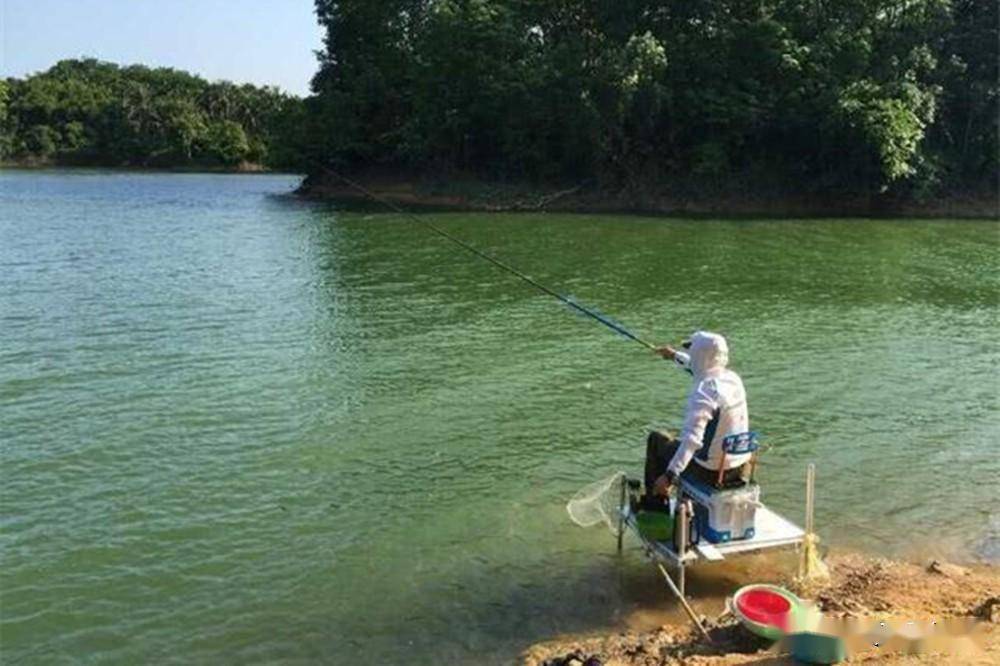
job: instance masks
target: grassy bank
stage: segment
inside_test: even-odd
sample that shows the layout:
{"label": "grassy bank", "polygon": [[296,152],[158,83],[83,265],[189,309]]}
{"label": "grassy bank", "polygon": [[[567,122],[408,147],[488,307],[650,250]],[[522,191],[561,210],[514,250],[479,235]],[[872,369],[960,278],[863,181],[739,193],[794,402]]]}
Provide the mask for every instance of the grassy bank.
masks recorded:
{"label": "grassy bank", "polygon": [[[777,187],[754,188],[721,184],[694,186],[690,183],[665,185],[657,190],[609,189],[583,183],[548,187],[490,182],[464,178],[453,179],[386,175],[350,176],[366,189],[381,198],[401,206],[479,211],[539,211],[597,213],[627,213],[696,216],[843,217],[959,218],[1000,218],[1000,202],[996,191],[955,192],[943,196],[905,199],[876,194],[826,193],[803,193]],[[312,174],[305,179],[297,193],[312,199],[347,202],[367,201],[370,197],[330,174]]]}

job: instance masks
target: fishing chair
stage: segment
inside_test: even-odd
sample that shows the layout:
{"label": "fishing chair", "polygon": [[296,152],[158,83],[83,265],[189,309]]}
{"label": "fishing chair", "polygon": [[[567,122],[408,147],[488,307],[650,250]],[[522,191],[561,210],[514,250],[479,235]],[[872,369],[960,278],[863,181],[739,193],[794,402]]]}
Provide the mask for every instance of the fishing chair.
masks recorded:
{"label": "fishing chair", "polygon": [[[682,474],[678,495],[680,502],[687,504],[690,508],[687,515],[691,516],[690,539],[687,543],[697,543],[704,539],[709,543],[722,543],[753,538],[755,531],[754,517],[755,507],[759,506],[759,488],[754,480],[757,454],[759,447],[757,436],[753,431],[726,436],[722,441],[722,457],[718,474],[690,473]],[[750,480],[745,480],[743,474],[727,476],[725,467],[728,456],[751,454]]]}
{"label": "fishing chair", "polygon": [[752,454],[750,463],[751,467],[749,482],[742,482],[738,485],[755,482],[755,472],[759,450],[758,436],[756,432],[747,432],[725,436],[722,442],[722,449],[723,453],[716,481],[716,488],[724,488],[723,479],[725,471],[726,457],[730,455]]}

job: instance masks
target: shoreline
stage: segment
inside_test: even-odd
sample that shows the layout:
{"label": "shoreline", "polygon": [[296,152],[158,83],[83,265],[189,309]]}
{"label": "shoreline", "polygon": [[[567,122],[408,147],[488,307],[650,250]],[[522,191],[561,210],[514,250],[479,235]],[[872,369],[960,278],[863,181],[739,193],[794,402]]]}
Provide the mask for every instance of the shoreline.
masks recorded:
{"label": "shoreline", "polygon": [[[862,218],[978,219],[1000,220],[1000,200],[995,193],[958,193],[930,201],[919,202],[888,197],[867,195],[820,196],[785,193],[770,197],[723,191],[693,194],[664,192],[612,192],[575,186],[545,189],[539,187],[472,180],[435,181],[395,176],[355,176],[351,178],[380,198],[392,204],[422,210],[485,212],[542,212],[618,214],[695,217]],[[328,175],[309,174],[295,193],[304,199],[353,205],[371,201],[370,197]]]}
{"label": "shoreline", "polygon": [[[982,639],[979,654],[941,652],[937,653],[905,654],[890,643],[850,655],[846,661],[885,664],[1000,664],[1000,566],[983,563],[959,566],[934,560],[922,565],[911,562],[870,556],[858,553],[839,553],[826,559],[832,575],[829,583],[803,588],[788,577],[771,580],[745,580],[739,584],[766,582],[785,585],[805,599],[813,599],[827,617],[849,620],[853,618],[905,622],[933,621],[958,617],[978,621]],[[595,632],[559,637],[533,644],[521,653],[521,663],[527,666],[621,666],[696,664],[700,666],[732,666],[738,664],[774,664],[795,663],[787,655],[781,656],[777,647],[743,629],[718,600],[703,600],[688,596],[713,639],[712,645],[703,640],[686,619],[675,620],[648,631]],[[677,605],[664,586],[663,603]]]}
{"label": "shoreline", "polygon": [[[787,194],[770,197],[721,192],[714,196],[643,192],[635,194],[588,189],[578,186],[561,189],[464,179],[448,181],[415,178],[351,176],[365,188],[384,201],[419,212],[521,212],[652,216],[661,217],[751,219],[762,218],[792,219],[829,218],[890,219],[952,219],[1000,221],[1000,197],[987,193],[954,194],[931,201],[920,202],[864,195],[827,196],[823,197]],[[30,161],[0,162],[0,170],[21,171],[100,171],[132,173],[259,175],[299,176],[303,180],[291,195],[304,200],[358,207],[373,204],[372,198],[330,177],[293,171],[272,170],[259,164],[246,163],[233,167],[199,165],[183,166],[99,165]]]}
{"label": "shoreline", "polygon": [[0,170],[21,171],[29,172],[38,171],[103,171],[145,173],[222,174],[249,175],[284,175],[304,177],[304,173],[269,169],[262,165],[249,163],[233,167],[217,167],[201,165],[181,166],[104,165],[78,164],[66,164],[55,162],[24,163],[20,162],[0,162]]}

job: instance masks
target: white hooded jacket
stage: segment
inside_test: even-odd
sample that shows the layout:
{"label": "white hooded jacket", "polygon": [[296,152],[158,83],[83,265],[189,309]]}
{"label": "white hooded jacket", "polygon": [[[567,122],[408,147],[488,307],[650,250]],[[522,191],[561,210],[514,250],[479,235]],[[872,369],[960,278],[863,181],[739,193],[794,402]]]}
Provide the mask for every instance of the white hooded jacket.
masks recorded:
{"label": "white hooded jacket", "polygon": [[[710,470],[718,470],[722,462],[722,440],[728,435],[744,433],[749,430],[748,408],[744,386],[740,377],[728,367],[728,346],[724,337],[714,333],[699,331],[692,336],[689,353],[677,352],[674,361],[694,375],[694,383],[688,396],[684,423],[679,446],[667,469],[678,476],[693,459],[698,464]],[[732,469],[741,466],[751,458],[750,453],[725,456],[725,468]]]}

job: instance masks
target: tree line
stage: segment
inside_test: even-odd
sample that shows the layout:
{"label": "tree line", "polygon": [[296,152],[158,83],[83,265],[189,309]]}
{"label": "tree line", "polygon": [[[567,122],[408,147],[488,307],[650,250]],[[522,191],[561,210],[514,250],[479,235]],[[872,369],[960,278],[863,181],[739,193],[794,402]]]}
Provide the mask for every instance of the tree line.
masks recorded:
{"label": "tree line", "polygon": [[44,72],[25,77],[0,80],[0,159],[7,161],[93,165],[121,165],[157,167],[198,166],[234,167],[247,164],[284,167],[290,157],[279,137],[301,101],[274,88],[218,82],[212,83],[183,71],[137,65],[123,67],[94,59],[63,60]]}
{"label": "tree line", "polygon": [[382,169],[473,175],[489,179],[593,183],[602,187],[639,188],[671,183],[717,186],[766,185],[801,191],[933,193],[947,188],[996,187],[998,144],[997,0],[435,0],[316,0],[316,12],[326,34],[318,72],[291,140],[298,155],[353,170]]}
{"label": "tree line", "polygon": [[301,100],[269,87],[213,83],[174,69],[121,66],[89,59],[62,61],[44,73],[0,82],[0,160],[51,161],[70,164],[233,167],[245,162],[314,172],[319,162],[352,172],[462,176],[494,181],[582,184],[619,191],[673,189],[929,194],[998,187],[998,3],[994,0],[379,0],[315,0],[316,14],[326,33],[311,96]]}

